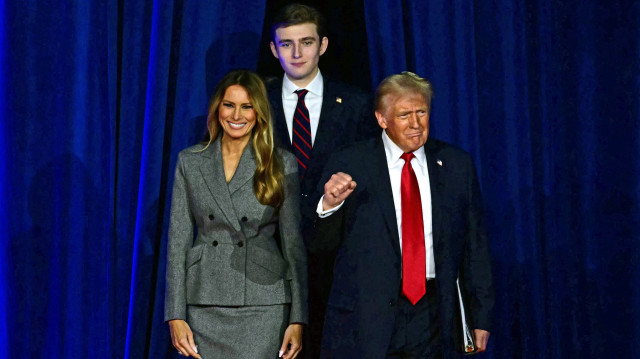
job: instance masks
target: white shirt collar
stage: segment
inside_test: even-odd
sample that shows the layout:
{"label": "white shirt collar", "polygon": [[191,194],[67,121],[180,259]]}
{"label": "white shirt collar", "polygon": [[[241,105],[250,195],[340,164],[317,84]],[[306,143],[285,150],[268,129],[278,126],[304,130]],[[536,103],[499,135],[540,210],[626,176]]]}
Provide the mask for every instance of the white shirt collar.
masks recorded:
{"label": "white shirt collar", "polygon": [[[323,91],[323,77],[319,69],[316,77],[304,88],[314,95],[322,97]],[[283,81],[283,94],[288,97],[301,87],[296,86],[288,77],[285,73]]]}
{"label": "white shirt collar", "polygon": [[[405,161],[401,159],[401,155],[404,153],[389,137],[386,132],[387,131],[382,131],[382,138],[385,150],[387,161],[388,167],[392,168],[399,165],[404,165]],[[426,163],[426,157],[424,149],[424,146],[413,152],[414,155],[417,160],[416,162],[421,166]]]}

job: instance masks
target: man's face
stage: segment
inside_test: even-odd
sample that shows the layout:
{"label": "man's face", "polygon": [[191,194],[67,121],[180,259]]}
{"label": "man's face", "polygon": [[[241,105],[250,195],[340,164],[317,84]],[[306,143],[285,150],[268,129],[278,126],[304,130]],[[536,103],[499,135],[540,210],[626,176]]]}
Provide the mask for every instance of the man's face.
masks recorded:
{"label": "man's face", "polygon": [[416,93],[410,93],[398,95],[387,95],[383,102],[386,107],[380,112],[376,111],[375,114],[379,124],[386,132],[390,139],[401,149],[406,153],[415,151],[421,147],[426,143],[428,137],[429,123],[429,109],[424,96]]}
{"label": "man's face", "polygon": [[311,23],[305,23],[276,29],[275,34],[275,41],[270,42],[270,46],[273,54],[279,61],[288,78],[295,84],[300,87],[304,87],[310,83],[315,77],[318,71],[318,65],[320,56],[325,52],[328,44],[328,40],[325,36],[320,40],[317,32],[316,25]]}

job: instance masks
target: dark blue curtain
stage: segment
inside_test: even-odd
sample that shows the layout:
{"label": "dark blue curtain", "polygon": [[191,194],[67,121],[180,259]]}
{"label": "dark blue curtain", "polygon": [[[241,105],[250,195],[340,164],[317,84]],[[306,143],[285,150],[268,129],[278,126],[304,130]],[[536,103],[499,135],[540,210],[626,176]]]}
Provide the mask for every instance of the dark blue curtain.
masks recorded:
{"label": "dark blue curtain", "polygon": [[453,142],[471,152],[478,163],[494,258],[497,298],[495,322],[488,357],[509,358],[566,358],[633,357],[640,333],[637,308],[640,304],[640,292],[636,288],[640,274],[640,200],[639,135],[640,65],[640,4],[636,1],[491,1],[463,2],[407,0],[390,4],[365,1],[373,82],[389,74],[408,69],[432,79],[436,92],[431,119],[433,136]]}
{"label": "dark blue curtain", "polygon": [[[218,80],[229,68],[271,68],[276,60],[265,55],[264,20],[273,10],[263,1],[92,1],[0,1],[0,343],[6,357],[61,358],[88,356],[100,358],[153,358],[174,356],[163,317],[165,250],[171,180],[177,152],[202,138],[208,98]],[[451,2],[438,0],[366,1],[318,5],[334,23],[330,28],[333,61],[323,71],[356,83],[368,75],[374,88],[384,76],[406,69],[431,79],[437,92],[433,102],[431,135],[455,143],[473,154],[481,179],[494,258],[497,297],[496,316],[487,358],[632,357],[639,338],[640,272],[640,127],[640,4],[636,1],[515,1]],[[347,15],[364,19],[365,27],[357,32],[344,25]]]}
{"label": "dark blue curtain", "polygon": [[179,150],[199,141],[204,133],[206,108],[211,88],[230,68],[256,66],[265,10],[260,1],[173,1],[79,1],[75,2],[41,1],[0,2],[1,56],[0,198],[2,247],[0,253],[0,343],[6,351],[0,357],[65,358],[88,356],[99,358],[157,358],[172,353],[167,327],[163,323],[164,273],[168,202],[175,156]]}

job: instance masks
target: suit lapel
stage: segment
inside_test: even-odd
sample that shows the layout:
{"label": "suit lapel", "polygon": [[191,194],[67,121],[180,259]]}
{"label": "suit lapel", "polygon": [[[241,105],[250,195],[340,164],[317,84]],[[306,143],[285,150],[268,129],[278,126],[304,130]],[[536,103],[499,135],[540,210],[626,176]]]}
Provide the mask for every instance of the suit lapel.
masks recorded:
{"label": "suit lapel", "polygon": [[330,154],[339,148],[337,139],[343,137],[339,135],[343,129],[342,122],[344,119],[343,109],[346,104],[336,102],[340,92],[333,83],[325,77],[324,81],[323,98],[318,127],[310,156],[309,167],[306,172],[307,174],[301,183],[301,191],[304,193],[315,191],[317,184],[316,182],[323,170],[322,165],[325,161],[317,160],[317,158],[325,158]]}
{"label": "suit lapel", "polygon": [[291,152],[292,150],[292,146],[286,121],[282,101],[282,78],[271,82],[268,87],[268,94],[273,114],[273,122],[276,144],[285,149]]}
{"label": "suit lapel", "polygon": [[341,110],[342,104],[336,101],[336,92],[330,81],[329,82],[325,76],[324,81],[323,97],[318,127],[312,150],[310,163],[314,164],[313,157],[316,155],[323,153],[329,153],[336,149],[333,139],[337,131],[336,124],[339,124],[341,119]]}
{"label": "suit lapel", "polygon": [[381,138],[376,141],[372,151],[373,157],[368,154],[364,154],[363,158],[371,157],[372,161],[365,161],[368,171],[368,176],[371,180],[372,191],[377,199],[382,211],[384,219],[390,232],[393,241],[392,245],[397,255],[401,256],[399,241],[399,237],[397,227],[397,221],[395,213],[395,208],[389,175],[389,171],[382,139]]}
{"label": "suit lapel", "polygon": [[432,230],[433,236],[434,254],[435,260],[442,256],[437,255],[439,250],[442,246],[440,245],[441,239],[441,227],[442,221],[441,216],[442,196],[445,185],[444,176],[445,166],[449,164],[443,162],[438,156],[436,146],[433,141],[427,141],[427,144],[424,146],[427,163],[431,194]]}
{"label": "suit lapel", "polygon": [[230,196],[229,187],[226,182],[222,160],[222,154],[220,144],[220,140],[218,139],[211,143],[208,149],[203,152],[203,161],[200,167],[201,174],[213,198],[222,211],[227,220],[237,231],[241,230]]}

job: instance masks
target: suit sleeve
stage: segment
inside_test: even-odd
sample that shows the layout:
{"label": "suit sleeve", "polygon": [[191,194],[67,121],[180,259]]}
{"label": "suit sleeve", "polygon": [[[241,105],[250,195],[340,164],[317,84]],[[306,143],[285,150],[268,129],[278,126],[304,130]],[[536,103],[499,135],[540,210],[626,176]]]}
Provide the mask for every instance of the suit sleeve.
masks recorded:
{"label": "suit sleeve", "polygon": [[[343,222],[345,210],[345,206],[350,198],[347,198],[339,210],[329,216],[324,218],[320,218],[317,213],[314,213],[315,218],[314,225],[315,230],[313,238],[308,242],[308,249],[310,253],[319,254],[325,254],[334,252],[340,245],[342,241],[342,236]],[[337,172],[346,169],[337,162],[341,155],[332,155],[323,169],[323,173],[318,184],[316,193],[324,194],[324,186],[333,174]],[[316,201],[316,206],[320,198],[319,196]]]}
{"label": "suit sleeve", "polygon": [[475,168],[471,160],[469,160],[468,171],[468,215],[469,225],[466,237],[466,244],[464,256],[464,265],[461,279],[471,300],[472,324],[474,329],[491,330],[491,320],[495,297],[494,293],[489,245],[483,218],[482,203],[480,188]]}
{"label": "suit sleeve", "polygon": [[185,260],[186,252],[192,245],[195,224],[189,203],[189,195],[184,173],[184,169],[182,155],[179,155],[176,167],[172,196],[167,257],[166,285],[165,298],[165,321],[176,319],[181,319],[186,320],[186,289]]}
{"label": "suit sleeve", "polygon": [[288,278],[291,278],[290,283],[292,300],[289,321],[291,323],[308,323],[308,312],[307,265],[306,251],[300,229],[300,221],[301,217],[298,199],[300,191],[296,159],[289,153],[283,151],[283,162],[285,169],[284,194],[284,201],[280,208],[279,222],[280,234],[282,245],[283,256],[288,265]]}

